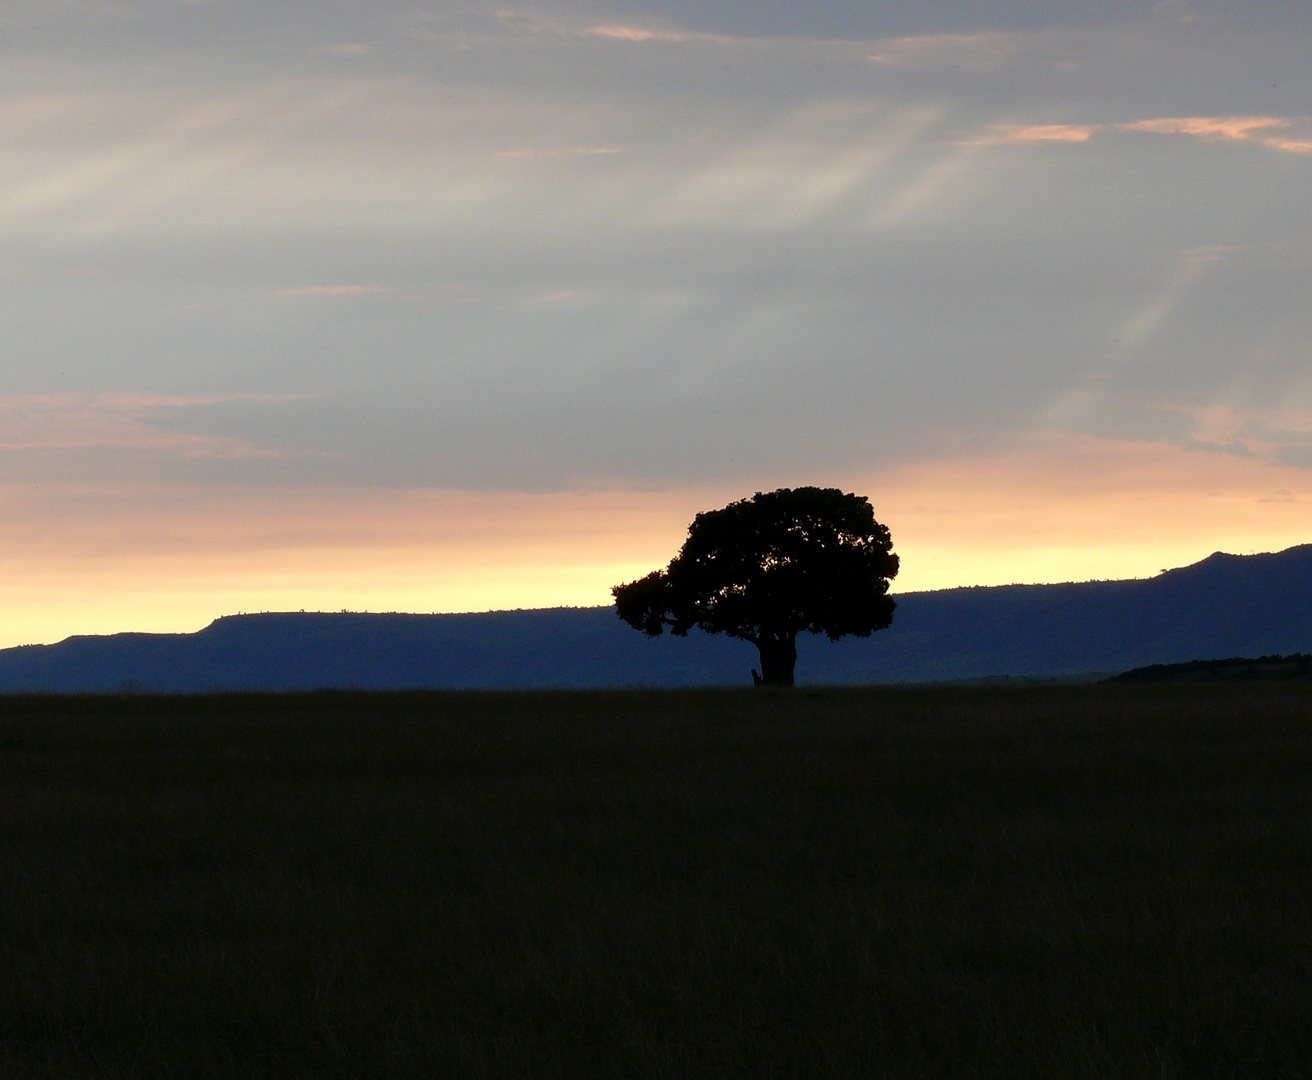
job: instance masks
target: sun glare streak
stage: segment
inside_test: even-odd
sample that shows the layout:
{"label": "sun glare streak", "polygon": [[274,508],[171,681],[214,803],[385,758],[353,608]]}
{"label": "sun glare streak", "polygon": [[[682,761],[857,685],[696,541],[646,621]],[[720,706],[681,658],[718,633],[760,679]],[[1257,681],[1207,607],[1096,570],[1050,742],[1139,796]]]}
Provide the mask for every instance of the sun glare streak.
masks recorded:
{"label": "sun glare streak", "polygon": [[794,110],[731,143],[706,164],[685,171],[671,190],[653,192],[653,201],[641,218],[653,224],[717,224],[768,229],[792,229],[811,224],[842,206],[857,214],[860,202],[879,197],[894,170],[920,137],[941,120],[944,112],[939,106],[886,110],[846,102]]}
{"label": "sun glare streak", "polygon": [[[104,125],[114,145],[49,162],[44,152],[25,176],[11,174],[0,186],[0,219],[19,224],[112,202],[119,213],[138,214],[182,191],[197,189],[217,176],[236,170],[250,161],[257,149],[254,139],[233,133],[232,125],[244,115],[265,113],[287,100],[286,87],[265,87],[233,96],[189,104],[170,112],[161,110],[161,102],[140,96],[114,95],[108,100],[85,99],[78,95],[49,96],[0,103],[0,127],[10,127],[20,142],[41,145],[50,130],[80,130],[92,119]],[[37,129],[36,120],[43,121],[44,130]]]}
{"label": "sun glare streak", "polygon": [[1060,427],[1078,423],[1104,401],[1107,386],[1113,375],[1136,357],[1163,329],[1186,298],[1224,257],[1224,252],[1217,249],[1200,249],[1180,253],[1176,264],[1159,290],[1129,314],[1116,330],[1114,338],[1097,363],[1091,366],[1084,376],[1060,394],[1044,411],[1041,418],[1044,425]]}
{"label": "sun glare streak", "polygon": [[1183,252],[1176,267],[1159,293],[1131,315],[1120,327],[1119,342],[1123,348],[1139,349],[1158,333],[1188,294],[1222,258],[1220,253],[1213,251]]}
{"label": "sun glare streak", "polygon": [[886,229],[943,222],[958,214],[975,192],[967,181],[975,155],[973,147],[957,147],[882,198],[866,219],[866,227],[874,229]]}

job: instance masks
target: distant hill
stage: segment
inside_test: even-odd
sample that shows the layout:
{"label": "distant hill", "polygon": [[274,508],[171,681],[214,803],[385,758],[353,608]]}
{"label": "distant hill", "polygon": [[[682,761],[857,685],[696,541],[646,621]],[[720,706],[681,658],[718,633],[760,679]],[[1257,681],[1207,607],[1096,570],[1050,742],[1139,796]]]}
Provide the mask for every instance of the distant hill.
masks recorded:
{"label": "distant hill", "polygon": [[[195,634],[74,637],[53,645],[0,650],[0,692],[114,692],[129,686],[143,691],[282,690],[337,687],[377,689],[744,685],[758,659],[750,644],[694,633],[685,638],[648,639],[618,621],[612,608],[565,608],[453,615],[284,613],[222,617]],[[865,639],[808,638],[799,643],[798,682],[828,684],[1080,676],[1209,658],[1312,652],[1312,544],[1277,553],[1247,556],[1219,554],[1150,579],[1027,586],[980,587],[902,594],[892,628]]]}
{"label": "distant hill", "polygon": [[1287,656],[1272,655],[1249,658],[1238,657],[1207,660],[1197,660],[1175,664],[1157,664],[1133,669],[1115,676],[1110,681],[1134,683],[1153,682],[1211,682],[1312,680],[1312,655],[1295,653]]}

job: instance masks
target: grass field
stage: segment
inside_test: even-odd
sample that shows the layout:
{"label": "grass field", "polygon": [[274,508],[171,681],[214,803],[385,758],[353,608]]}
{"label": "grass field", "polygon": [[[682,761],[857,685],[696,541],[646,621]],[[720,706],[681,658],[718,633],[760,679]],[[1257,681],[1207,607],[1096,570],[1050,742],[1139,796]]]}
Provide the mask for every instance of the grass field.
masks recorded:
{"label": "grass field", "polygon": [[898,690],[253,696],[0,699],[0,1077],[232,1077],[1312,1077],[1312,686],[1298,684]]}

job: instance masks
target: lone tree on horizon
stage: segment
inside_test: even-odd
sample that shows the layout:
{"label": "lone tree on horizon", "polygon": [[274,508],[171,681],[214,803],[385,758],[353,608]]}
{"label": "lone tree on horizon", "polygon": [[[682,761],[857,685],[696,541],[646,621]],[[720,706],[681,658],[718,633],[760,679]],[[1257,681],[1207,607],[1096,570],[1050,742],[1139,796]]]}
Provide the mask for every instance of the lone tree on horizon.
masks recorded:
{"label": "lone tree on horizon", "polygon": [[867,498],[832,488],[803,487],[760,493],[720,509],[696,514],[682,548],[666,569],[612,589],[620,619],[651,637],[660,636],[667,627],[681,637],[695,626],[710,634],[724,633],[753,643],[759,651],[761,672],[752,671],[756,685],[793,686],[799,632],[825,633],[832,641],[847,635],[864,637],[889,626],[897,603],[886,593],[900,566],[888,528],[877,522]]}

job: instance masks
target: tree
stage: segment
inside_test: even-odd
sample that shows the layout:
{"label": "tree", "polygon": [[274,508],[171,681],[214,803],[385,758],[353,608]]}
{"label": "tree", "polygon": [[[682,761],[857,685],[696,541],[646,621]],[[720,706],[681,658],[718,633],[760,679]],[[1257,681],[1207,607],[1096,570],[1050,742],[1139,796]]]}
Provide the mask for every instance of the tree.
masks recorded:
{"label": "tree", "polygon": [[900,565],[888,529],[877,522],[867,498],[833,488],[779,489],[696,515],[683,546],[668,567],[612,589],[620,619],[649,636],[660,636],[667,627],[676,635],[685,635],[695,626],[711,634],[724,633],[753,643],[759,651],[761,672],[752,671],[756,684],[793,686],[799,632],[825,633],[832,641],[847,635],[865,637],[890,625],[896,603],[886,592]]}

